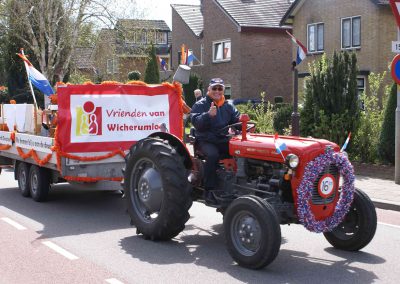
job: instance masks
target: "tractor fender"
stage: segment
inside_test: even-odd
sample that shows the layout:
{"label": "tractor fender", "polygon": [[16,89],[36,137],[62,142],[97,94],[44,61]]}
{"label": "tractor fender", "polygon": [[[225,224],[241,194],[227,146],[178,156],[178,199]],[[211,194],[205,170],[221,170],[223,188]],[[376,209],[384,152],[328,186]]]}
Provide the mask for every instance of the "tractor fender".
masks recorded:
{"label": "tractor fender", "polygon": [[170,133],[164,132],[155,132],[148,136],[148,137],[153,138],[157,138],[157,137],[164,140],[167,140],[171,146],[173,146],[177,151],[184,159],[184,165],[187,169],[191,169],[192,167],[192,160],[189,151],[184,143],[176,136]]}

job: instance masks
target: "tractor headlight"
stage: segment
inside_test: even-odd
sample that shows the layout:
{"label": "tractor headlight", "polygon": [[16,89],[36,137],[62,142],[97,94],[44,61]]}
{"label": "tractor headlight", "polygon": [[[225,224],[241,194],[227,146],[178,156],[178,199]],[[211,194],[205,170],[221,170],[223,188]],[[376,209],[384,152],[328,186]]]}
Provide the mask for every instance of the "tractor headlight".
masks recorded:
{"label": "tractor headlight", "polygon": [[289,154],[286,158],[286,164],[289,168],[294,169],[299,165],[299,157],[297,155],[293,154]]}

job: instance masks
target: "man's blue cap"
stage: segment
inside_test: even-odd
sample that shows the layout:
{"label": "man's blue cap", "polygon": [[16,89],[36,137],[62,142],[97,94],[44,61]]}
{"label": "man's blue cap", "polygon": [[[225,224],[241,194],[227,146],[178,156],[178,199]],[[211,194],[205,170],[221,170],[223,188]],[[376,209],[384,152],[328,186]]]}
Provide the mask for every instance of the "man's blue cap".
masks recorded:
{"label": "man's blue cap", "polygon": [[224,81],[220,78],[213,78],[212,80],[211,78],[209,85],[210,87],[217,86],[219,85],[224,87]]}

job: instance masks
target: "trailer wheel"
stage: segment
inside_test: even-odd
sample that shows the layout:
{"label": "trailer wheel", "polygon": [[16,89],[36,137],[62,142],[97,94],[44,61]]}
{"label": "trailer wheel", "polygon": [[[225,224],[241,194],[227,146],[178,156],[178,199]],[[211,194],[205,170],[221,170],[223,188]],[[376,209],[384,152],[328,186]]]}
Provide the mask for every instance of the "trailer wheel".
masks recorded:
{"label": "trailer wheel", "polygon": [[330,244],[336,248],[348,251],[357,251],[368,245],[375,235],[377,224],[377,217],[374,205],[368,196],[364,192],[357,188],[354,194],[354,199],[349,211],[344,218],[344,220],[331,232],[324,233],[325,237]]}
{"label": "trailer wheel", "polygon": [[28,164],[24,162],[20,162],[17,166],[17,174],[18,186],[21,192],[22,196],[26,197],[30,197],[30,189],[29,170],[29,166]]}
{"label": "trailer wheel", "polygon": [[146,138],[138,142],[131,148],[124,176],[124,181],[123,185],[125,192],[128,212],[132,220],[132,224],[136,226],[137,232],[152,240],[168,240],[179,234],[184,228],[189,216],[188,211],[192,204],[191,195],[191,188],[187,178],[187,172],[184,166],[183,159],[171,145],[166,141],[155,138]]}
{"label": "trailer wheel", "polygon": [[224,216],[224,225],[225,237],[228,251],[234,260],[241,266],[253,269],[260,269],[266,266],[276,258],[280,249],[281,241],[281,232],[278,218],[274,209],[271,204],[256,196],[244,196],[238,198],[231,203],[227,209]]}
{"label": "trailer wheel", "polygon": [[38,202],[44,201],[47,198],[50,187],[50,173],[47,169],[39,167],[35,165],[32,165],[29,172],[30,192],[31,195],[34,200]]}

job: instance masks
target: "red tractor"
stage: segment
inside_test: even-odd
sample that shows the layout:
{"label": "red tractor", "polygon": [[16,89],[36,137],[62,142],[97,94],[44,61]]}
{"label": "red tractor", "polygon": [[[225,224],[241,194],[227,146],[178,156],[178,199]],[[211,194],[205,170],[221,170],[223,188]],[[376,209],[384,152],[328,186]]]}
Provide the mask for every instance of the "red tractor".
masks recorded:
{"label": "red tractor", "polygon": [[[277,153],[274,135],[254,134],[248,131],[256,125],[249,123],[248,116],[242,115],[239,123],[227,127],[241,126],[241,133],[232,136],[229,143],[230,157],[220,162],[220,167],[217,173],[219,189],[215,195],[218,204],[213,206],[224,215],[223,222],[227,247],[233,259],[240,265],[248,268],[257,269],[263,268],[275,259],[279,251],[281,243],[280,224],[301,223],[309,230],[323,233],[328,242],[336,248],[351,251],[359,250],[368,244],[374,236],[377,224],[377,219],[374,205],[366,194],[360,190],[354,188],[354,172],[345,152],[340,152],[338,145],[323,139],[292,137],[279,137],[281,142],[286,144],[287,148],[281,153]],[[194,154],[190,155],[186,145],[173,135],[163,132],[158,132],[136,143],[127,155],[123,186],[129,215],[139,234],[143,234],[146,239],[157,240],[169,240],[182,232],[189,217],[189,209],[194,201],[204,202],[202,198],[204,189],[202,185],[204,161],[202,154],[198,152],[194,143]]]}

